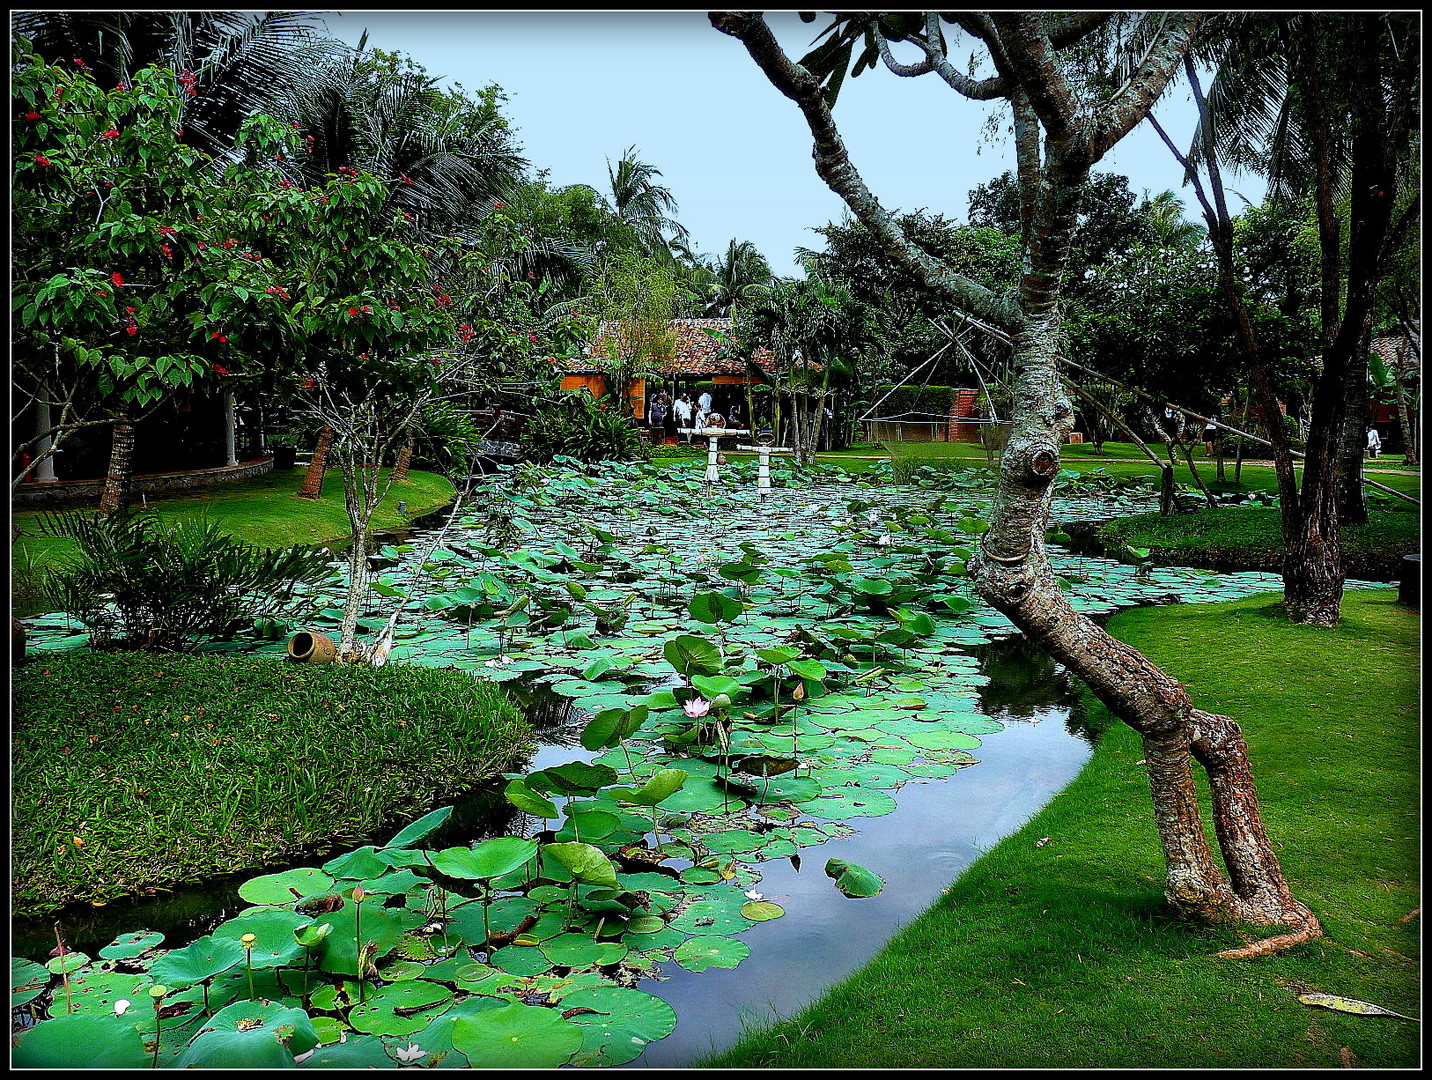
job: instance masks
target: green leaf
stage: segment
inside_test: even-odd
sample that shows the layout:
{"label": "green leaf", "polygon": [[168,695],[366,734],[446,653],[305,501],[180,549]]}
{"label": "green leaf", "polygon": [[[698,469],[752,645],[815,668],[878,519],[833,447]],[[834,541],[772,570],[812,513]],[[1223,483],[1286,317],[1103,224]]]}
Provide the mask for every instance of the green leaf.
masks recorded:
{"label": "green leaf", "polygon": [[58,1016],[35,1025],[19,1037],[10,1057],[13,1068],[141,1069],[151,1066],[153,1056],[145,1050],[143,1037],[132,1020],[110,1014],[84,1012]]}
{"label": "green leaf", "polygon": [[294,1068],[294,1057],[318,1046],[318,1037],[309,1017],[303,1010],[272,1002],[239,1001],[224,1008],[207,1022],[177,1061],[177,1068],[236,1068],[241,1069]]}
{"label": "green leaf", "polygon": [[617,889],[618,882],[614,865],[601,850],[590,844],[574,843],[556,843],[544,845],[543,850],[565,867],[582,883]]}
{"label": "green leaf", "polygon": [[647,806],[656,805],[673,794],[684,786],[688,773],[680,769],[660,769],[640,789],[620,788],[609,788],[609,793],[615,796],[620,802]]}
{"label": "green leaf", "polygon": [[512,1003],[471,1016],[460,1017],[453,1022],[452,1043],[454,1048],[467,1057],[473,1068],[483,1069],[518,1069],[555,1068],[564,1064],[583,1046],[583,1031],[548,1008]]}
{"label": "green leaf", "polygon": [[[522,779],[513,779],[507,786],[504,793],[508,801],[525,813],[544,819],[556,818],[560,812],[554,802],[530,790]],[[587,747],[592,750],[598,747]]]}
{"label": "green leaf", "polygon": [[825,867],[825,874],[834,879],[837,888],[845,895],[852,898],[864,898],[877,895],[883,887],[884,882],[882,878],[865,868],[838,858],[830,858]]}
{"label": "green leaf", "polygon": [[682,635],[665,642],[663,654],[670,665],[683,676],[690,677],[697,674],[714,675],[721,673],[723,665],[720,651],[716,645],[704,638],[688,635]]}
{"label": "green leaf", "polygon": [[474,847],[453,847],[437,853],[432,862],[436,869],[452,877],[466,879],[487,879],[497,877],[515,870],[530,860],[537,852],[537,843],[531,840],[513,837],[496,837],[482,841]]}
{"label": "green leaf", "polygon": [[383,845],[385,849],[413,847],[426,839],[449,819],[454,809],[450,806],[435,810],[413,822],[398,832],[387,844]]}

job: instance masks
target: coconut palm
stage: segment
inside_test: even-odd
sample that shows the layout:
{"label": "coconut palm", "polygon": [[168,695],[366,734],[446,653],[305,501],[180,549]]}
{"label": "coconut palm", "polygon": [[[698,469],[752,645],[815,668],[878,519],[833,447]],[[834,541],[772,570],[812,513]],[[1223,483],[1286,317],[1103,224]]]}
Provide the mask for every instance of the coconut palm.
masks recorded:
{"label": "coconut palm", "polygon": [[528,163],[519,153],[499,108],[501,92],[491,86],[474,101],[456,90],[445,91],[420,66],[394,55],[366,52],[366,34],[356,47],[329,55],[304,81],[292,85],[282,102],[283,117],[298,122],[308,150],[298,165],[306,180],[313,183],[341,169],[366,171],[390,181],[390,198],[385,210],[406,210],[421,228],[450,232],[456,225],[482,217],[521,180]]}
{"label": "coconut palm", "polygon": [[768,263],[751,242],[733,239],[729,243],[725,255],[714,260],[710,267],[710,276],[705,285],[704,296],[707,316],[729,316],[735,305],[743,301],[749,302],[766,294],[772,285],[774,278]]}
{"label": "coconut palm", "polygon": [[70,65],[82,60],[103,88],[131,82],[135,71],[154,63],[180,74],[185,105],[181,117],[186,142],[218,159],[227,155],[242,122],[253,112],[268,110],[278,95],[305,78],[324,57],[347,47],[329,38],[314,13],[295,12],[158,11],[31,11],[12,14],[12,34],[30,40],[36,52],[48,62]]}
{"label": "coconut palm", "polygon": [[1194,248],[1205,234],[1200,226],[1183,218],[1184,203],[1174,192],[1166,190],[1154,196],[1149,202],[1147,210],[1148,220],[1154,231],[1156,240],[1161,246],[1171,248]]}
{"label": "coconut palm", "polygon": [[623,154],[615,167],[607,160],[613,205],[619,218],[633,230],[639,244],[646,253],[670,257],[667,235],[684,242],[689,238],[689,231],[672,216],[678,208],[671,191],[667,187],[653,182],[662,172],[638,159],[638,149],[632,145]]}

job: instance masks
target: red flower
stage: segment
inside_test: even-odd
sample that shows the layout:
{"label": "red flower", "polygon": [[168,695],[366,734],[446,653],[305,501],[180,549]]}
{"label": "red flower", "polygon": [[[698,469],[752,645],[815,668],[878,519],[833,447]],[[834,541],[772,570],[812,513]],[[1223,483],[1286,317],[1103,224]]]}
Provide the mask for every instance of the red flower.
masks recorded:
{"label": "red flower", "polygon": [[126,332],[132,336],[138,333],[138,325],[132,322],[126,325]]}
{"label": "red flower", "polygon": [[31,111],[26,113],[25,119],[30,121],[34,121],[39,119],[39,114],[33,111]]}
{"label": "red flower", "polygon": [[228,343],[228,338],[218,332],[213,332],[211,335],[211,340],[216,339],[221,343]]}
{"label": "red flower", "polygon": [[400,173],[400,179],[406,184],[413,185],[414,182],[404,173]]}
{"label": "red flower", "polygon": [[47,167],[52,164],[50,160],[43,155],[37,154],[33,158],[34,162],[40,167]]}
{"label": "red flower", "polygon": [[113,272],[111,275],[111,280],[116,287],[121,287],[124,283],[122,275],[120,272]]}
{"label": "red flower", "polygon": [[120,133],[117,128],[111,128],[103,133],[101,137],[107,139],[114,139],[119,137]]}
{"label": "red flower", "polygon": [[359,310],[355,307],[350,307],[348,314],[350,318],[358,318],[360,314]]}
{"label": "red flower", "polygon": [[172,249],[167,245],[161,245],[160,249],[164,257],[172,259]]}
{"label": "red flower", "polygon": [[230,373],[220,365],[216,364],[212,364],[211,367],[215,373],[221,376],[226,376]]}

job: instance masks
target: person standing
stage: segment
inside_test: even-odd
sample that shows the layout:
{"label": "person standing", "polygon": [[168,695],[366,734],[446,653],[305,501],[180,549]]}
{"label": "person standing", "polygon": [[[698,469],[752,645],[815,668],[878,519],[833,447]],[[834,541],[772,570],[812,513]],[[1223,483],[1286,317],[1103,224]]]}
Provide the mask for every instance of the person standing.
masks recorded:
{"label": "person standing", "polygon": [[[687,395],[684,391],[677,398],[673,404],[673,412],[678,429],[690,428],[692,416],[691,405]],[[688,443],[691,438],[688,434]]]}
{"label": "person standing", "polygon": [[710,413],[712,410],[712,397],[709,391],[703,391],[699,397],[697,406],[700,413]]}
{"label": "person standing", "polygon": [[1374,425],[1369,424],[1367,427],[1367,452],[1370,458],[1375,459],[1379,457],[1381,445],[1380,436]]}
{"label": "person standing", "polygon": [[664,393],[658,393],[652,401],[649,411],[649,427],[664,433],[664,425],[666,412],[665,397]]}
{"label": "person standing", "polygon": [[1207,457],[1214,457],[1219,430],[1215,422],[1216,416],[1205,421],[1204,432],[1205,449]]}

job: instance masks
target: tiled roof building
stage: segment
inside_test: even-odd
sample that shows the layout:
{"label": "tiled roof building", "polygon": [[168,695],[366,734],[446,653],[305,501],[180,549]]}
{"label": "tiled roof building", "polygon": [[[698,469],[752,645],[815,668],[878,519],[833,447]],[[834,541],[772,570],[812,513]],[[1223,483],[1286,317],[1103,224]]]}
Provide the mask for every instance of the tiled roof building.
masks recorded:
{"label": "tiled roof building", "polygon": [[[721,356],[724,350],[722,342],[707,333],[707,329],[728,333],[733,323],[730,318],[674,319],[672,325],[677,337],[673,358],[659,367],[660,375],[693,378],[719,375],[744,376],[750,374],[746,365],[738,358]],[[776,365],[775,355],[766,349],[758,349],[755,355],[755,363],[764,372],[772,372]],[[588,359],[569,362],[564,369],[571,374],[595,373],[601,370]],[[604,348],[606,324],[602,324],[587,357]]]}

